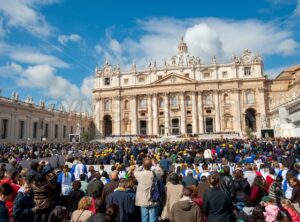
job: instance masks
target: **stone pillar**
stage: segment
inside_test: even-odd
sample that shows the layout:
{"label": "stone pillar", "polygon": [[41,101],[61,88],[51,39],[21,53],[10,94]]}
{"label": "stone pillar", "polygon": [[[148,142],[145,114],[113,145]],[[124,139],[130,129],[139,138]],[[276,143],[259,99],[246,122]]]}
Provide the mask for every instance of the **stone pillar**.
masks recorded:
{"label": "stone pillar", "polygon": [[114,96],[113,99],[113,105],[112,109],[113,119],[113,135],[120,135],[121,133],[121,112],[120,96]]}
{"label": "stone pillar", "polygon": [[131,128],[131,133],[132,135],[136,135],[137,133],[137,105],[136,96],[131,96],[130,99],[130,112]]}
{"label": "stone pillar", "polygon": [[240,97],[240,91],[237,89],[233,91],[234,93],[234,100],[232,101],[232,105],[234,108],[234,114],[233,118],[234,122],[234,131],[239,132],[241,136],[242,135],[241,120],[241,114]]}
{"label": "stone pillar", "polygon": [[204,133],[204,129],[203,116],[203,105],[202,96],[202,92],[198,92],[198,99],[197,97],[198,103],[198,115],[199,131],[197,132],[201,133]]}
{"label": "stone pillar", "polygon": [[150,93],[147,98],[147,106],[148,122],[147,126],[148,130],[148,135],[152,135],[153,133],[153,122],[152,124],[153,120],[152,107],[152,96]]}
{"label": "stone pillar", "polygon": [[153,112],[152,111],[153,121],[152,119],[153,126],[152,124],[153,128],[153,135],[157,135],[159,134],[158,123],[158,109],[157,94],[155,94],[157,93],[153,94],[152,99],[152,110]]}
{"label": "stone pillar", "polygon": [[164,113],[165,121],[164,125],[165,129],[165,135],[170,135],[169,128],[169,124],[170,126],[169,121],[170,123],[169,118],[169,97],[167,93],[165,93],[164,96],[165,101],[164,102]]}
{"label": "stone pillar", "polygon": [[180,102],[181,118],[181,134],[186,134],[186,114],[185,99],[185,93],[183,92],[181,92],[180,97]]}
{"label": "stone pillar", "polygon": [[101,126],[101,122],[100,121],[102,120],[101,103],[102,102],[101,98],[97,98],[94,103],[95,103],[94,117],[95,123],[95,129],[96,127],[95,132],[96,130],[95,134],[95,138],[100,138],[103,132],[102,133],[103,129]]}
{"label": "stone pillar", "polygon": [[197,119],[198,121],[197,114],[197,97],[196,92],[192,92],[192,97],[191,95],[192,99],[192,130],[193,134],[197,134],[198,132],[198,124]]}
{"label": "stone pillar", "polygon": [[215,132],[220,132],[220,108],[219,99],[219,95],[218,91],[215,91],[214,93],[215,97],[214,101],[215,105]]}

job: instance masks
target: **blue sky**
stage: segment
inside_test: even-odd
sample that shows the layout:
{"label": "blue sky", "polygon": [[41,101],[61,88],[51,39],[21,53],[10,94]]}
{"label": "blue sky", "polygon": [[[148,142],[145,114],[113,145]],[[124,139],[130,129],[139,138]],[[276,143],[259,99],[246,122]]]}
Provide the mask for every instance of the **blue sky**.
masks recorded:
{"label": "blue sky", "polygon": [[[48,103],[59,103],[63,101],[66,109],[73,109],[79,101],[90,102],[93,83],[93,75],[96,64],[101,67],[106,59],[113,65],[120,64],[122,70],[126,70],[134,62],[140,67],[147,66],[149,60],[156,60],[158,64],[175,54],[180,35],[183,35],[189,47],[189,53],[200,57],[204,63],[209,62],[212,56],[216,55],[218,62],[229,62],[232,54],[240,55],[244,49],[248,48],[256,54],[260,54],[264,61],[265,74],[274,77],[283,69],[289,66],[300,63],[300,31],[299,27],[300,15],[300,0],[225,0],[204,1],[194,0],[186,1],[166,0],[162,1],[120,0],[114,1],[92,0],[0,0],[0,88],[3,96],[10,96],[13,90],[19,92],[22,101],[28,96],[33,96],[35,104],[42,98]],[[91,104],[85,103],[84,109]]]}

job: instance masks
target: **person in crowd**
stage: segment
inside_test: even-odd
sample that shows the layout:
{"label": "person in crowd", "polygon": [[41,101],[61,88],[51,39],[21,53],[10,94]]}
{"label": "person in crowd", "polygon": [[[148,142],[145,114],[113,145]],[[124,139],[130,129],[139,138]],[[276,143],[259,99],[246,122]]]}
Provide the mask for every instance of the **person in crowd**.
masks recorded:
{"label": "person in crowd", "polygon": [[119,209],[118,205],[114,204],[111,205],[111,207],[110,205],[106,211],[105,216],[105,222],[115,222],[119,221],[117,220]]}
{"label": "person in crowd", "polygon": [[69,193],[71,192],[72,188],[72,183],[75,179],[73,175],[69,172],[69,168],[68,165],[64,165],[63,170],[63,172],[58,175],[57,182],[61,187],[61,195],[62,203],[65,207],[66,205],[66,201]]}
{"label": "person in crowd", "polygon": [[281,202],[281,201],[284,197],[284,194],[282,188],[282,180],[283,182],[282,176],[277,176],[275,181],[270,185],[269,192],[268,196],[272,199],[276,201],[275,202],[279,207]]}
{"label": "person in crowd", "polygon": [[300,201],[300,181],[295,177],[291,177],[288,182],[293,189],[291,198],[290,199],[290,200],[293,204],[295,209],[296,209],[299,214],[300,212],[300,205],[299,207]]}
{"label": "person in crowd", "polygon": [[291,222],[300,222],[300,216],[299,214],[294,207],[290,200],[284,199],[281,202],[281,204],[284,210],[286,210],[291,220]]}
{"label": "person in crowd", "polygon": [[221,189],[226,192],[229,196],[232,194],[230,193],[233,181],[233,179],[231,175],[230,174],[230,167],[228,166],[224,166],[222,170],[223,172],[220,173],[220,184],[219,184]]}
{"label": "person in crowd", "polygon": [[101,176],[99,172],[95,172],[94,175],[95,175],[89,182],[87,188],[87,192],[89,196],[92,196],[94,192],[99,192],[101,195],[104,186],[101,180],[100,181]]}
{"label": "person in crowd", "polygon": [[104,213],[102,209],[101,211],[101,205],[102,203],[100,199],[96,199],[95,204],[95,214],[94,214],[86,221],[89,222],[105,222],[105,211]]}
{"label": "person in crowd", "polygon": [[136,199],[135,204],[141,208],[141,214],[142,222],[158,222],[159,204],[158,202],[153,202],[151,199],[151,188],[153,183],[154,177],[154,175],[152,171],[151,172],[152,160],[147,158],[143,160],[143,165],[139,167],[135,172],[134,170],[134,175],[138,183],[136,194]]}
{"label": "person in crowd", "polygon": [[32,179],[29,177],[24,180],[24,182],[23,186],[19,189],[16,197],[13,204],[13,219],[14,217],[15,222],[34,221],[34,214],[36,210],[34,200],[32,189]]}
{"label": "person in crowd", "polygon": [[267,185],[264,178],[263,179],[262,175],[257,175],[255,179],[251,188],[250,194],[250,198],[253,202],[255,206],[256,205],[259,204],[261,199],[263,196],[267,195]]}
{"label": "person in crowd", "polygon": [[159,163],[161,167],[165,173],[165,174],[169,171],[172,164],[173,163],[169,160],[167,155],[165,154],[163,157],[163,158]]}
{"label": "person in crowd", "polygon": [[9,212],[9,217],[12,218],[13,210],[13,203],[18,191],[20,188],[20,186],[18,184],[19,176],[19,172],[14,167],[7,172],[7,177],[1,180],[0,183],[0,184],[5,183],[9,183],[13,189],[13,193],[10,197],[6,202],[6,206]]}
{"label": "person in crowd", "polygon": [[209,222],[220,221],[228,222],[232,221],[232,214],[233,208],[231,200],[228,194],[227,194],[218,186],[220,181],[220,175],[217,173],[213,173],[208,179],[209,183],[212,187],[204,194],[203,205],[203,210],[206,215],[207,215],[208,219]]}
{"label": "person in crowd", "polygon": [[50,174],[50,168],[45,164],[47,163],[40,163],[32,186],[33,187],[33,191],[35,206],[36,209],[34,221],[37,222],[47,222],[52,206],[52,201],[53,191],[55,191],[56,187],[56,181],[52,174]]}
{"label": "person in crowd", "polygon": [[231,193],[232,199],[235,205],[238,210],[241,210],[244,206],[245,201],[249,198],[250,192],[250,187],[249,183],[246,178],[243,177],[243,173],[242,170],[238,169],[236,170],[235,170],[233,174],[234,178],[231,189]]}
{"label": "person in crowd", "polygon": [[192,171],[188,171],[186,176],[184,176],[182,180],[182,184],[185,186],[192,186],[197,187],[198,183],[198,180],[194,178],[193,173]]}
{"label": "person in crowd", "polygon": [[280,211],[279,207],[275,204],[274,205],[274,201],[268,196],[264,196],[261,201],[261,204],[264,206],[265,210],[264,214],[265,220],[267,222],[275,222],[277,219],[278,215]]}
{"label": "person in crowd", "polygon": [[80,190],[81,185],[80,181],[76,180],[75,180],[72,185],[72,189],[70,193],[68,194],[67,201],[67,208],[69,213],[70,213],[76,210],[78,206],[79,201],[85,196],[82,190]]}
{"label": "person in crowd", "polygon": [[180,200],[173,204],[170,214],[170,221],[173,222],[180,222],[184,221],[195,222],[200,222],[204,221],[202,213],[200,207],[192,201],[193,193],[193,189],[189,187],[184,187],[183,190],[183,196]]}
{"label": "person in crowd", "polygon": [[101,195],[102,205],[102,207],[105,211],[106,207],[106,204],[108,195],[114,191],[118,186],[119,181],[118,174],[119,174],[118,171],[113,171],[112,173],[111,171],[110,179],[111,179],[109,183],[105,184]]}
{"label": "person in crowd", "polygon": [[87,168],[85,164],[83,164],[82,159],[79,159],[77,164],[72,167],[71,172],[74,175],[75,179],[75,180],[79,180],[80,178],[78,177],[82,174],[87,174]]}
{"label": "person in crowd", "polygon": [[108,195],[106,203],[107,209],[113,204],[114,204],[118,205],[119,209],[119,213],[118,220],[120,222],[130,222],[134,216],[135,214],[135,201],[128,192],[126,192],[127,181],[123,178],[119,180],[119,183],[118,188],[116,188],[114,192],[113,192]]}
{"label": "person in crowd", "polygon": [[183,185],[181,184],[180,183],[178,174],[174,173],[171,173],[168,178],[168,181],[165,187],[165,200],[161,216],[161,219],[164,220],[170,219],[171,210],[173,205],[181,199],[183,194]]}
{"label": "person in crowd", "polygon": [[67,217],[67,211],[66,207],[62,206],[56,206],[51,212],[49,216],[48,222],[65,222]]}
{"label": "person in crowd", "polygon": [[14,191],[13,187],[8,183],[4,183],[0,184],[0,222],[9,222],[9,212],[5,204],[11,197],[12,194],[13,196]]}
{"label": "person in crowd", "polygon": [[96,171],[95,172],[94,166],[90,165],[92,166],[89,166],[88,171],[86,175],[87,175],[87,179],[89,182],[92,178],[93,180],[94,175]]}
{"label": "person in crowd", "polygon": [[84,193],[86,196],[88,194],[87,187],[88,187],[88,183],[86,182],[87,178],[88,177],[84,174],[81,174],[80,177],[81,188],[80,188]]}
{"label": "person in crowd", "polygon": [[254,170],[253,169],[252,165],[248,163],[248,164],[245,165],[245,170],[243,174],[244,174],[244,178],[246,178],[251,188],[257,175],[256,171]]}
{"label": "person in crowd", "polygon": [[203,200],[204,194],[209,190],[210,186],[208,182],[208,180],[206,176],[202,176],[200,179],[200,182],[197,187],[197,197],[202,199],[203,202]]}
{"label": "person in crowd", "polygon": [[75,210],[72,214],[70,222],[87,222],[88,219],[93,215],[91,211],[87,210],[91,207],[91,198],[89,197],[82,197],[79,202],[77,210]]}
{"label": "person in crowd", "polygon": [[249,199],[245,201],[245,206],[238,212],[237,213],[237,221],[240,222],[249,222],[253,216],[253,209],[254,211],[253,202]]}
{"label": "person in crowd", "polygon": [[254,207],[252,214],[252,218],[248,219],[250,220],[245,222],[265,222],[264,215],[263,211],[261,206],[258,206]]}

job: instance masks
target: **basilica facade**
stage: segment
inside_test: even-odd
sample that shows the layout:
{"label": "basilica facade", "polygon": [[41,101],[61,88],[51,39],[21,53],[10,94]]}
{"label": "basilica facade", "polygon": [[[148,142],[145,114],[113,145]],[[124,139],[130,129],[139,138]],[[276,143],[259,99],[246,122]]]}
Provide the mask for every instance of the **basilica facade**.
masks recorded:
{"label": "basilica facade", "polygon": [[210,64],[203,64],[200,58],[189,55],[187,45],[181,37],[178,47],[178,53],[169,60],[165,60],[161,65],[157,65],[155,61],[151,61],[148,67],[139,70],[134,63],[129,71],[121,71],[119,66],[113,66],[106,62],[102,68],[96,68],[95,75],[95,85],[93,91],[94,115],[94,122],[96,129],[96,137],[136,135],[178,135],[222,133],[235,133],[241,136],[245,134],[247,127],[255,133],[269,126],[269,121],[267,112],[269,103],[265,101],[268,97],[267,78],[263,73],[263,63],[261,58],[247,49],[242,52],[240,56],[232,56],[230,63],[220,64],[214,56]]}

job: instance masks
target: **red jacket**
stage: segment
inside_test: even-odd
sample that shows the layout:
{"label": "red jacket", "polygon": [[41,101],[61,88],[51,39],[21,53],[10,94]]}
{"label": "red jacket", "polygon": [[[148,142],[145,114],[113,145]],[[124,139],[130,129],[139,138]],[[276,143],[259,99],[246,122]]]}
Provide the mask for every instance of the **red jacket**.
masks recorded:
{"label": "red jacket", "polygon": [[9,217],[12,217],[13,205],[13,203],[18,191],[20,188],[20,186],[16,184],[12,181],[13,180],[9,178],[5,178],[1,180],[0,183],[1,184],[7,183],[11,185],[12,186],[14,191],[13,192],[13,193],[9,199],[10,200],[7,200],[5,204],[9,212]]}

